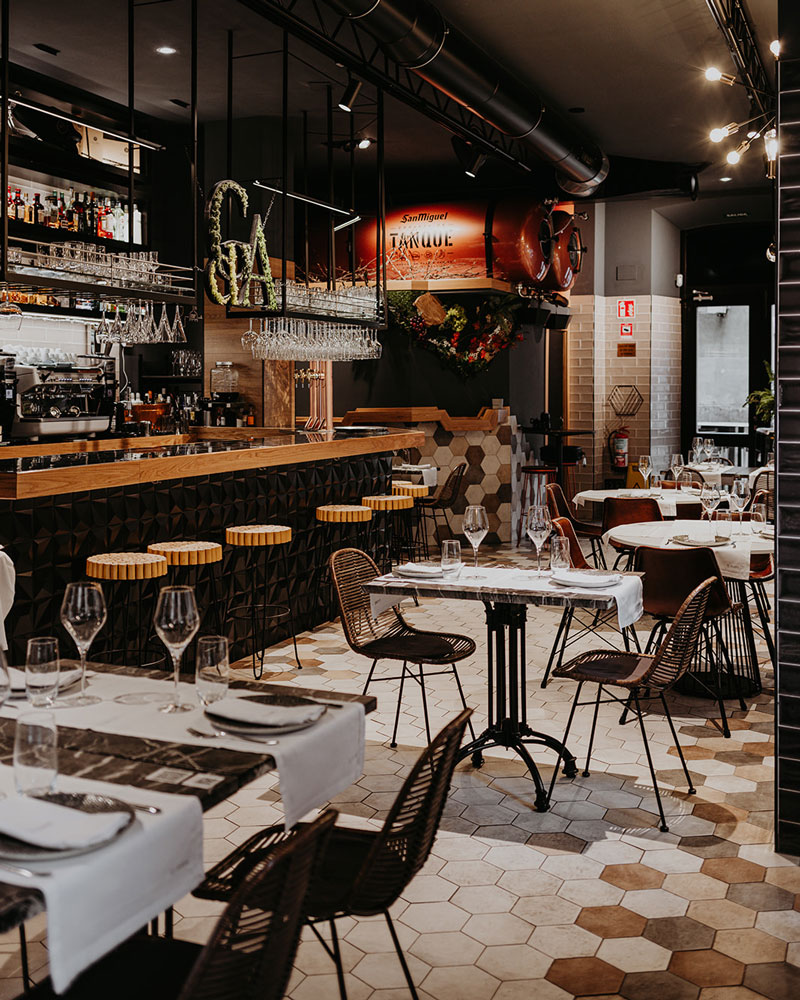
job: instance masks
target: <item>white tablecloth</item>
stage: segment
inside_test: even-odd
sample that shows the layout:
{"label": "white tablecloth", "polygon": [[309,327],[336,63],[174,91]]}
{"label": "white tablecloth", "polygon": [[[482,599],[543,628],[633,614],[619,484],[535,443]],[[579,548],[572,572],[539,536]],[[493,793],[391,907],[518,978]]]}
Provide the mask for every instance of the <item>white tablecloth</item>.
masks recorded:
{"label": "white tablecloth", "polygon": [[[364,706],[359,703],[344,703],[341,708],[329,708],[318,722],[305,730],[280,736],[275,747],[262,742],[231,737],[204,740],[187,733],[188,727],[213,732],[194,695],[193,684],[181,681],[182,699],[195,706],[189,713],[165,714],[159,711],[159,703],[139,705],[120,704],[112,699],[121,695],[148,692],[161,693],[165,703],[172,699],[172,682],[108,673],[96,673],[89,677],[88,690],[103,699],[99,704],[83,707],[56,706],[57,724],[88,730],[202,746],[213,746],[272,756],[277,766],[286,825],[288,829],[311,810],[322,805],[362,776],[365,739]],[[26,702],[7,702],[0,714],[12,718],[29,707]],[[248,694],[232,690],[231,694]]]}
{"label": "white tablecloth", "polygon": [[404,464],[397,466],[393,466],[392,473],[401,473],[404,475],[420,475],[422,483],[432,489],[437,486],[438,476],[438,469],[434,466],[425,464],[421,465]]}
{"label": "white tablecloth", "polygon": [[13,604],[15,588],[15,569],[12,561],[6,552],[0,550],[0,651],[8,648],[4,622]]}
{"label": "white tablecloth", "polygon": [[680,506],[687,503],[696,505],[700,502],[699,493],[670,489],[653,489],[649,490],[639,489],[621,489],[619,490],[586,490],[575,495],[573,501],[576,506],[581,507],[585,504],[591,502],[602,504],[606,498],[634,498],[652,497],[657,500],[659,508],[663,517],[676,518]]}
{"label": "white tablecloth", "polygon": [[709,462],[703,462],[685,466],[686,470],[699,472],[702,477],[704,482],[710,485],[720,486],[722,482],[722,477],[730,466],[721,465],[717,463]]}
{"label": "white tablecloth", "polygon": [[[50,973],[55,991],[62,994],[80,973],[197,886],[203,878],[202,837],[202,814],[199,799],[191,795],[170,795],[116,784],[59,776],[57,790],[101,793],[142,804],[158,806],[162,811],[158,816],[137,812],[134,824],[107,845],[75,858],[36,864],[22,863],[26,869],[51,872],[31,879],[4,868],[0,859],[0,879],[6,883],[40,890],[44,896],[47,914],[48,953]],[[0,791],[7,795],[15,795],[12,768],[0,765]]]}
{"label": "white tablecloth", "polygon": [[[679,521],[653,522],[618,526],[606,533],[612,540],[623,545],[633,547],[641,545],[682,549],[686,547],[671,541],[677,534],[692,534],[707,529],[709,539],[715,522]],[[754,531],[751,522],[746,521],[734,525],[735,531],[741,529],[741,534],[734,535],[733,544],[712,548],[723,576],[729,579],[749,580],[751,555],[774,552],[774,539],[764,538]]]}

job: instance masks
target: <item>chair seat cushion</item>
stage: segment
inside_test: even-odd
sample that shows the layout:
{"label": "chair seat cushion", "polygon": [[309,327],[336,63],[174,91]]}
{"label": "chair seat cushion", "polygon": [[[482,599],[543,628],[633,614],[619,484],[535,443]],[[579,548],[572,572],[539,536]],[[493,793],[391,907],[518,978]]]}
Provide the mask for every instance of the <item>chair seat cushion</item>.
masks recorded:
{"label": "chair seat cushion", "polygon": [[191,942],[139,935],[128,940],[84,972],[65,993],[55,995],[49,977],[23,996],[40,1000],[107,1000],[112,997],[116,1000],[172,1000],[178,997],[202,949],[200,945]]}
{"label": "chair seat cushion", "polygon": [[581,682],[597,683],[627,687],[636,687],[650,667],[655,657],[634,652],[594,650],[579,655],[566,664],[553,670],[553,676],[567,678]]}
{"label": "chair seat cushion", "polygon": [[411,630],[379,638],[365,643],[359,647],[361,652],[375,659],[384,659],[404,660],[418,664],[422,663],[441,664],[454,662],[472,654],[476,648],[475,642],[469,637],[451,634]]}

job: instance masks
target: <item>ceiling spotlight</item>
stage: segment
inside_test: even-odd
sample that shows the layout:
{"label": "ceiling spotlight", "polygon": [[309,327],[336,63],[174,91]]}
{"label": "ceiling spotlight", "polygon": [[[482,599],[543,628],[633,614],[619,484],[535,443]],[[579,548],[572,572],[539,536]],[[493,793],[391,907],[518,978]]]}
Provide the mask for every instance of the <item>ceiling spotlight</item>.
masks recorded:
{"label": "ceiling spotlight", "polygon": [[469,143],[458,136],[452,136],[451,141],[452,147],[459,162],[467,176],[474,179],[486,161],[486,155]]}
{"label": "ceiling spotlight", "polygon": [[370,147],[373,141],[371,137],[363,136],[357,140],[357,147],[362,150]]}
{"label": "ceiling spotlight", "polygon": [[174,56],[178,50],[173,48],[171,45],[160,45],[155,51],[161,56]]}
{"label": "ceiling spotlight", "polygon": [[712,129],[709,134],[709,137],[712,142],[718,143],[732,135],[736,134],[739,128],[738,123],[732,122],[724,126]]}
{"label": "ceiling spotlight", "polygon": [[705,79],[711,82],[721,82],[731,86],[736,82],[736,77],[722,72],[717,67],[708,67],[705,71]]}
{"label": "ceiling spotlight", "polygon": [[780,57],[781,45],[780,41],[777,39],[771,42],[769,46],[770,51],[776,59]]}
{"label": "ceiling spotlight", "polygon": [[351,112],[360,92],[362,86],[362,82],[351,78],[348,83],[338,105],[341,110],[349,113]]}
{"label": "ceiling spotlight", "polygon": [[728,176],[722,176],[721,178],[720,176],[720,181],[724,183],[727,183],[732,181],[732,177]]}

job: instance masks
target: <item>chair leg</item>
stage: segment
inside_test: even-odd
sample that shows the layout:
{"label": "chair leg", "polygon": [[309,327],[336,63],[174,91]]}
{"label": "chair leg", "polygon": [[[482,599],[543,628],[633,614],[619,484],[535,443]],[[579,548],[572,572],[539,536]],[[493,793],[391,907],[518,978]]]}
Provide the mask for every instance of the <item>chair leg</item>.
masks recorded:
{"label": "chair leg", "polygon": [[655,795],[661,819],[660,831],[664,832],[668,832],[668,828],[658,787],[655,771],[649,746],[638,696],[638,692],[635,688],[631,693],[635,710],[638,718],[640,729],[650,771]]}
{"label": "chair leg", "polygon": [[570,616],[570,608],[565,607],[563,611],[555,639],[554,640],[544,675],[541,684],[541,688],[546,688],[554,658],[559,647],[563,632],[566,624],[568,632],[568,623]]}
{"label": "chair leg", "polygon": [[597,550],[599,558],[599,568],[607,569],[607,565],[606,560],[605,553],[601,539],[597,539]]}
{"label": "chair leg", "polygon": [[590,774],[589,769],[595,734],[599,708],[603,687],[599,684],[595,703],[589,743],[585,767],[582,773],[583,777],[589,777]]}
{"label": "chair leg", "polygon": [[366,695],[369,685],[371,682],[378,660],[376,658],[372,663],[371,667],[362,692],[362,697]]}
{"label": "chair leg", "polygon": [[397,705],[393,732],[390,744],[390,748],[396,748],[397,744],[396,739],[396,735],[399,723],[399,716],[401,708],[403,692],[405,677],[407,672],[406,661],[403,661]]}
{"label": "chair leg", "polygon": [[[465,710],[468,708],[463,691],[462,686],[455,662],[451,664],[455,680],[462,704],[462,705]],[[470,717],[467,724],[473,741],[476,739],[475,734],[471,718]]]}
{"label": "chair leg", "polygon": [[[569,735],[582,688],[584,682],[580,681],[571,708],[563,738],[561,742],[563,747],[566,747],[567,741]],[[562,758],[561,752],[559,754],[552,775],[547,797],[547,801],[550,801]]]}
{"label": "chair leg", "polygon": [[774,640],[769,625],[769,617],[766,604],[766,596],[762,589],[764,584],[757,583],[753,585],[752,590],[762,630],[772,664],[775,665],[775,649]]}
{"label": "chair leg", "polygon": [[661,691],[660,698],[672,735],[674,744],[678,753],[687,782],[689,795],[696,793],[684,756],[664,694]]}
{"label": "chair leg", "polygon": [[624,707],[619,720],[619,725],[625,725],[627,721],[627,717],[628,713],[631,709],[632,695],[629,694],[628,698],[625,703]]}
{"label": "chair leg", "polygon": [[389,911],[385,909],[384,914],[393,943],[405,977],[411,996],[415,1000],[419,999],[409,968],[400,943]]}
{"label": "chair leg", "polygon": [[23,986],[23,990],[25,994],[29,993],[35,984],[32,981],[30,977],[26,933],[24,923],[19,925],[19,935],[20,955]]}
{"label": "chair leg", "polygon": [[713,646],[711,639],[708,633],[708,624],[703,629],[703,637],[705,642],[707,655],[715,680],[715,686],[714,695],[717,701],[720,712],[720,716],[724,738],[730,738],[730,730],[728,725],[727,714],[722,693],[721,682],[721,673],[719,663],[719,657]]}
{"label": "chair leg", "polygon": [[422,663],[418,664],[419,670],[419,678],[424,719],[428,745],[431,743],[431,735],[429,721],[424,673]]}
{"label": "chair leg", "polygon": [[348,1000],[347,995],[342,959],[335,919],[329,920],[332,938],[332,952],[333,958],[336,968],[336,973],[340,996],[340,1000]]}

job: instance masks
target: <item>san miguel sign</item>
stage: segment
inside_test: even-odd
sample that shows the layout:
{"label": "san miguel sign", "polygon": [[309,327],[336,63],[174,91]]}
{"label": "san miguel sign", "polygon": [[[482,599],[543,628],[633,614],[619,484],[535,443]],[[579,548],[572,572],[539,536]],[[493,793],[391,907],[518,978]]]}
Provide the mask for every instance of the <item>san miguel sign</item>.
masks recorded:
{"label": "san miguel sign", "polygon": [[232,196],[238,201],[242,216],[246,219],[248,208],[248,195],[244,188],[233,180],[224,180],[216,184],[208,200],[206,213],[208,221],[208,258],[205,270],[206,284],[209,297],[220,305],[251,306],[251,289],[254,284],[262,286],[262,304],[271,309],[277,308],[277,302],[264,229],[260,215],[254,214],[249,242],[234,240],[221,241],[221,215],[226,196]]}

